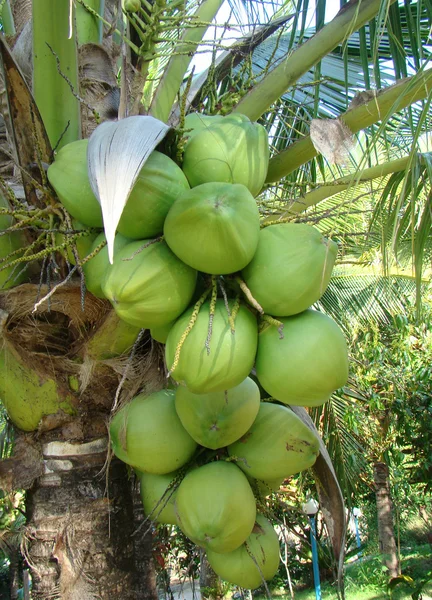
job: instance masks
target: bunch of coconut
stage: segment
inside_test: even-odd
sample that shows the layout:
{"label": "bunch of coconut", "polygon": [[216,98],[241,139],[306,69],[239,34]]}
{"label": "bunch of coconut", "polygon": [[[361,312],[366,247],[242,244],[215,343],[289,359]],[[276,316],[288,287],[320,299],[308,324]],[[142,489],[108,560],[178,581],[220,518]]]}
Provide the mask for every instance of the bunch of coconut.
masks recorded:
{"label": "bunch of coconut", "polygon": [[[315,435],[288,406],[319,406],[348,380],[347,348],[342,332],[329,317],[310,307],[322,296],[329,282],[337,251],[336,244],[309,225],[281,222],[262,227],[255,197],[260,193],[267,173],[269,151],[266,129],[241,115],[207,117],[191,113],[186,119],[186,140],[182,167],[156,150],[145,163],[121,217],[115,242],[114,262],[110,266],[103,232],[73,252],[75,259],[82,262],[88,291],[109,300],[121,320],[149,331],[164,347],[171,388],[150,395],[140,394],[114,416],[110,429],[114,454],[139,472],[144,510],[153,521],[177,524],[194,543],[206,549],[210,564],[223,579],[246,588],[256,588],[276,573],[279,562],[279,540],[264,513],[263,495],[279,487],[281,481],[314,465],[320,446]],[[62,148],[47,175],[60,200],[86,234],[102,227],[102,212],[88,181],[85,139]]]}

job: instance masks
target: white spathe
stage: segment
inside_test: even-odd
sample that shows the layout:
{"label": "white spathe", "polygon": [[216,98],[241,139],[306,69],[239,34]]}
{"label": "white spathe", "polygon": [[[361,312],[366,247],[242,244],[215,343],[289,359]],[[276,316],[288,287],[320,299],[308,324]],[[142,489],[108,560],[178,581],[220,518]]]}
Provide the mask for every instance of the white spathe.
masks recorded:
{"label": "white spathe", "polygon": [[170,127],[161,121],[150,116],[131,116],[116,122],[108,121],[103,123],[96,128],[90,137],[87,154],[88,171],[91,187],[101,206],[110,264],[113,263],[115,233],[124,208],[141,169],[152,152],[166,135]]}

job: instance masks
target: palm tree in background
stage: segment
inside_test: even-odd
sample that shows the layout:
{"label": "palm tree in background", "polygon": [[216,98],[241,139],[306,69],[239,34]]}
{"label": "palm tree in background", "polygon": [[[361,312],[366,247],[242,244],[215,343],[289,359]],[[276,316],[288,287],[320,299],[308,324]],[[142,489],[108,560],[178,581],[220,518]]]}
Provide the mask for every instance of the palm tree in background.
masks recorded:
{"label": "palm tree in background", "polygon": [[[106,425],[116,396],[127,402],[140,388],[151,390],[161,386],[161,352],[146,332],[136,332],[127,349],[112,348],[113,330],[120,325],[109,305],[87,294],[84,301],[79,267],[73,269],[62,257],[56,232],[72,229],[66,213],[60,210],[44,174],[44,163],[53,162],[52,150],[90,133],[101,120],[140,113],[151,115],[181,130],[185,113],[198,109],[208,114],[236,112],[263,123],[269,131],[272,152],[267,183],[258,200],[263,220],[288,219],[313,223],[340,244],[340,262],[362,269],[366,263],[374,276],[413,271],[420,296],[422,274],[430,254],[430,158],[417,144],[428,132],[432,73],[429,68],[429,35],[432,11],[427,1],[386,2],[366,0],[343,3],[337,15],[326,24],[326,1],[318,0],[312,11],[306,1],[232,1],[228,19],[220,23],[218,13],[223,0],[142,3],[142,12],[119,12],[119,1],[36,0],[32,3],[15,1],[2,4],[4,31],[15,51],[12,57],[3,43],[3,64],[10,109],[2,111],[8,133],[3,172],[4,213],[20,220],[19,234],[25,236],[26,254],[15,253],[3,262],[26,282],[0,293],[2,344],[0,359],[1,376],[15,382],[37,410],[36,391],[45,385],[54,392],[55,404],[37,420],[33,431],[17,431],[15,456],[0,466],[1,488],[27,488],[26,558],[33,574],[33,598],[154,598],[156,593],[148,536],[135,535],[140,517],[139,499],[123,465],[115,461],[104,470],[107,444]],[[321,456],[317,465],[322,503],[333,506],[333,547],[340,559],[344,522],[343,506],[334,473]],[[212,61],[207,71],[195,75],[189,68],[193,54],[210,49]],[[33,102],[21,81],[15,61],[30,84],[47,133],[42,128]],[[198,46],[211,21],[217,24],[212,37]],[[73,247],[77,238],[73,231],[66,245]],[[232,27],[241,34],[232,45]],[[17,266],[31,264],[25,273]]]}

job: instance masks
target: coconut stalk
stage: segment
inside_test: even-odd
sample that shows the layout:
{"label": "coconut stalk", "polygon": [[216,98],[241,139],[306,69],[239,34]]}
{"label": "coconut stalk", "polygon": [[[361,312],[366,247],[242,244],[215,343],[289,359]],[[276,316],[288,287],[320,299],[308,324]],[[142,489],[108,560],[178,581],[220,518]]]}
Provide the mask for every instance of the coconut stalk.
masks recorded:
{"label": "coconut stalk", "polygon": [[33,83],[33,93],[53,148],[59,148],[81,137],[80,108],[78,97],[79,92],[77,51],[74,4],[67,0],[33,0],[33,58],[34,62]]}
{"label": "coconut stalk", "polygon": [[[340,120],[349,128],[351,132],[355,133],[381,120],[385,122],[395,113],[418,101],[427,98],[432,88],[432,68],[396,83],[379,93],[369,101],[350,110],[340,116]],[[266,182],[269,183],[278,181],[315,157],[318,153],[313,144],[310,136],[306,136],[270,159]]]}
{"label": "coconut stalk", "polygon": [[[361,170],[340,178],[328,184],[324,184],[309,192],[295,202],[286,210],[280,214],[279,218],[287,217],[301,213],[313,206],[341,192],[374,179],[382,178],[394,173],[404,171],[410,163],[411,157],[407,156],[402,158],[386,162],[367,169]],[[271,220],[275,218],[274,214],[266,220]]]}
{"label": "coconut stalk", "polygon": [[105,0],[87,0],[86,3],[93,12],[88,11],[82,4],[76,3],[76,25],[78,44],[80,46],[89,43],[102,44],[103,25],[102,21],[95,16],[95,13],[102,15],[104,14],[104,8]]}

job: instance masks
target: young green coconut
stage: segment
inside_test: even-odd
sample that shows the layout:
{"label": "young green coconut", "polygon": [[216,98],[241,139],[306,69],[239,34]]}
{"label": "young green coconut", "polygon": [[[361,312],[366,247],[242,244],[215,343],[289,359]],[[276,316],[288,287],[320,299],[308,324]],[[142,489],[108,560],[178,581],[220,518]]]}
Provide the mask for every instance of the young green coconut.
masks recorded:
{"label": "young green coconut", "polygon": [[310,309],[297,315],[280,319],[283,326],[283,339],[277,326],[266,323],[260,332],[256,362],[256,372],[259,382],[270,395],[283,403],[304,406],[318,406],[326,402],[334,391],[346,383],[348,376],[348,354],[346,342],[343,333],[331,318],[320,312]]}
{"label": "young green coconut", "polygon": [[175,483],[179,475],[179,471],[160,475],[161,474],[145,473],[136,470],[140,483],[140,493],[145,515],[149,517],[153,521],[165,524],[177,524],[177,522],[174,505],[176,490]]}
{"label": "young green coconut", "polygon": [[251,122],[245,115],[234,114],[224,117],[207,117],[203,119],[191,118],[185,123],[193,128],[196,124],[198,131],[192,132],[185,148],[182,167],[192,187],[211,182],[221,182],[237,184],[241,184],[247,187],[254,197],[260,192],[267,175],[269,156],[268,134],[264,127],[256,123]]}
{"label": "young green coconut", "polygon": [[208,560],[215,573],[229,583],[248,589],[255,589],[263,584],[263,580],[269,580],[273,578],[279,568],[280,552],[279,539],[271,523],[262,514],[257,514],[256,521],[252,532],[243,545],[231,552],[223,554],[208,550],[207,555]]}
{"label": "young green coconut", "polygon": [[256,505],[254,496],[246,477],[236,465],[223,461],[206,464],[192,471],[187,474],[178,488],[175,500],[175,507],[178,523],[183,532],[196,544],[206,549],[221,553],[230,552],[243,544],[250,534],[254,526],[256,514]]}
{"label": "young green coconut", "polygon": [[83,139],[68,144],[62,147],[56,156],[55,160],[48,169],[47,176],[58,197],[72,217],[88,227],[103,228],[103,220],[101,207],[91,188],[87,168],[87,157],[88,139]]}
{"label": "young green coconut", "polygon": [[260,231],[257,250],[251,261],[242,271],[242,276],[255,299],[267,314],[279,317],[297,314],[307,309],[323,295],[329,283],[337,252],[337,244],[325,238],[317,229],[305,224],[283,223],[266,227]]}
{"label": "young green coconut", "polygon": [[171,207],[179,196],[189,189],[189,185],[185,175],[178,165],[167,156],[154,150],[142,168],[121,215],[117,230],[121,234],[132,239],[144,239],[154,237],[162,233],[165,219]]}
{"label": "young green coconut", "polygon": [[[234,314],[229,315],[224,301],[219,299],[215,303],[213,312],[211,302],[205,302],[198,311],[197,307],[188,309],[175,323],[168,334],[165,351],[167,366],[175,380],[184,384],[195,394],[199,394],[223,391],[239,384],[249,375],[254,363],[257,345],[257,322],[255,317],[246,306],[240,305]],[[229,301],[229,311],[234,312],[235,302]]]}
{"label": "young green coconut", "polygon": [[109,269],[102,286],[102,291],[112,304],[118,316],[125,321],[142,328],[151,328],[166,325],[177,318],[187,308],[195,289],[197,273],[173,254],[164,241],[155,239],[136,241],[128,244],[115,254],[113,264]]}
{"label": "young green coconut", "polygon": [[207,183],[194,188],[181,195],[169,211],[164,226],[164,235],[167,243],[171,249],[181,260],[199,271],[211,274],[229,274],[240,270],[252,260],[257,247],[260,230],[259,212],[254,198],[245,186],[239,184]]}
{"label": "young green coconut", "polygon": [[188,462],[195,452],[197,445],[184,428],[181,423],[175,410],[175,390],[162,390],[149,395],[141,394],[137,396],[114,416],[110,425],[110,435],[114,453],[119,459],[143,472],[158,474],[165,474],[176,470]]}
{"label": "young green coconut", "polygon": [[194,394],[187,387],[178,386],[175,403],[177,413],[183,425],[190,435],[201,445],[208,448],[215,449],[229,445],[241,437],[250,427],[256,418],[260,405],[260,390],[254,381],[248,377],[236,387],[223,391],[204,394]]}
{"label": "young green coconut", "polygon": [[310,467],[314,464],[319,453],[319,441],[312,431],[289,408],[279,405],[262,402],[257,417],[248,432],[228,447],[228,454],[237,459],[237,465],[250,477],[261,480],[270,480],[289,477]]}
{"label": "young green coconut", "polygon": [[[174,161],[160,152],[154,151],[149,157],[142,168],[131,192],[118,225],[118,232],[127,238],[136,239],[151,238],[162,233],[164,220],[170,208],[178,196],[190,187],[183,172]],[[63,205],[73,217],[88,227],[103,228],[103,220],[101,207],[91,187],[88,172],[87,153],[88,139],[68,143],[59,151],[54,162],[50,166],[47,173],[49,181]]]}
{"label": "young green coconut", "polygon": [[[102,285],[108,272],[111,267],[108,256],[108,249],[106,244],[87,262],[83,266],[86,287],[88,291],[98,298],[107,298],[102,290]],[[115,252],[118,252],[131,241],[118,233],[115,237],[114,246]],[[106,236],[102,231],[94,240],[87,254],[92,254],[101,244],[106,243]]]}

